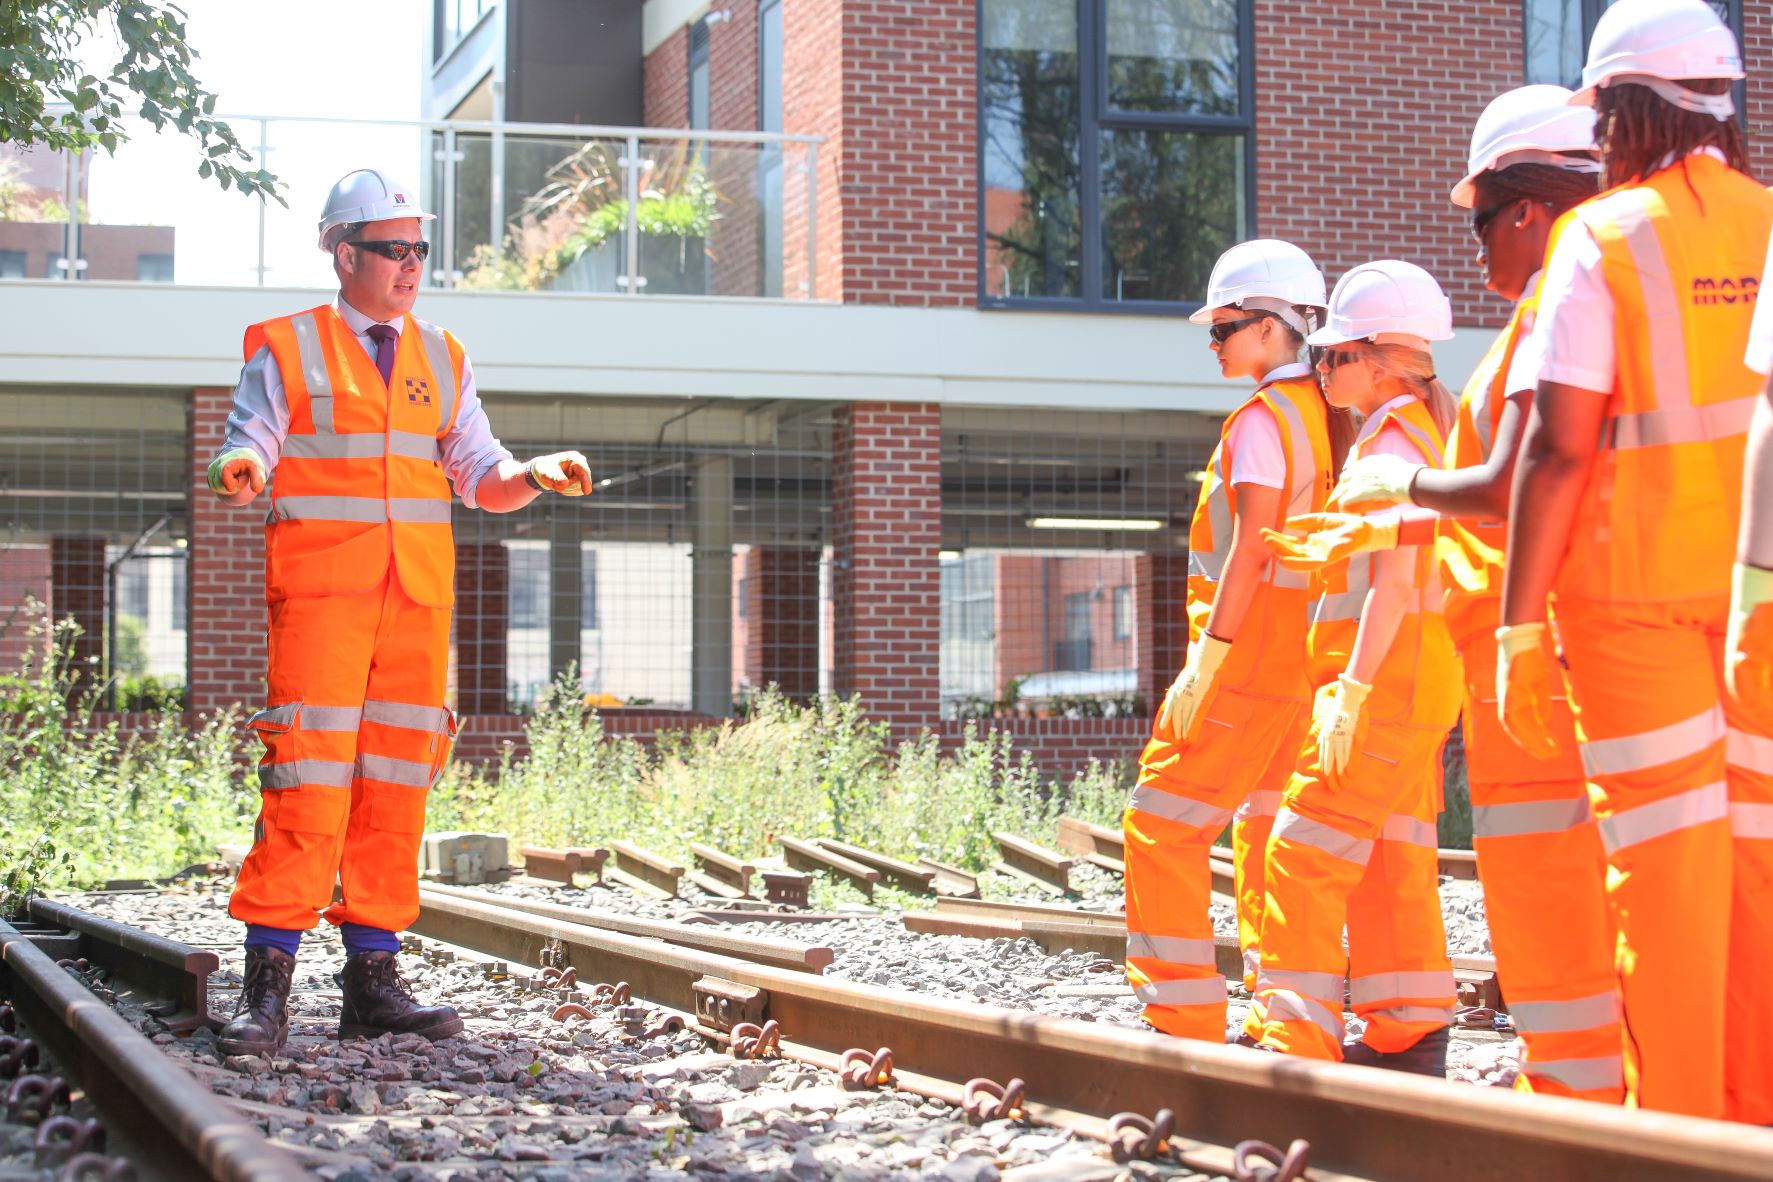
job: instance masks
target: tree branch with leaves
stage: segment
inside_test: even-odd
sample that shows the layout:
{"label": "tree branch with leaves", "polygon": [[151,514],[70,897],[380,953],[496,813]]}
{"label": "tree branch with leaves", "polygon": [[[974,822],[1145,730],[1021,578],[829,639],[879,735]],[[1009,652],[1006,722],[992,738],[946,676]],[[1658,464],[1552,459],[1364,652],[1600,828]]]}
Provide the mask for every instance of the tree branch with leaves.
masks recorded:
{"label": "tree branch with leaves", "polygon": [[[100,148],[111,154],[129,139],[125,107],[159,133],[169,128],[196,141],[200,154],[198,176],[217,181],[222,187],[286,204],[280,192],[284,184],[255,163],[227,123],[213,117],[217,96],[203,88],[189,68],[197,54],[187,43],[185,13],[175,5],[139,0],[8,0],[0,5],[0,142],[72,152]],[[91,37],[107,29],[115,32],[120,55],[104,77],[86,72],[80,53]]]}

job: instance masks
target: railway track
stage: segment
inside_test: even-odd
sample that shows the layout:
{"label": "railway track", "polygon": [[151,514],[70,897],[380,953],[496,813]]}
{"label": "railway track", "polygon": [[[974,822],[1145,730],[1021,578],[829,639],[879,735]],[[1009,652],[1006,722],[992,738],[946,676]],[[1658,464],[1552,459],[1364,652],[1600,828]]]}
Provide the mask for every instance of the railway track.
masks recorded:
{"label": "railway track", "polygon": [[[1175,1040],[1131,1030],[932,998],[823,978],[806,956],[775,942],[727,936],[723,952],[706,947],[711,932],[658,930],[646,935],[569,921],[552,911],[525,910],[464,891],[425,890],[415,936],[578,982],[577,989],[596,995],[595,982],[627,984],[627,1021],[660,1029],[679,1023],[716,1045],[751,1055],[775,1033],[774,1054],[863,1077],[886,1073],[896,1089],[959,1105],[1021,1082],[1020,1114],[1107,1140],[1119,1128],[1130,1143],[1146,1138],[1136,1118],[1167,1120],[1173,1125],[1163,1150],[1193,1169],[1235,1174],[1240,1143],[1309,1144],[1309,1179],[1609,1180],[1765,1178],[1773,1171],[1773,1132],[1458,1085]],[[18,1012],[122,1133],[120,1143],[143,1144],[148,1161],[178,1160],[181,1172],[143,1175],[198,1178],[300,1177],[287,1158],[109,1010],[31,941],[56,939],[45,923],[39,933],[0,929],[0,979]],[[112,965],[151,956],[146,942],[120,925],[83,925],[79,939],[104,943]],[[748,955],[773,944],[775,963]],[[57,920],[77,919],[64,904]]]}

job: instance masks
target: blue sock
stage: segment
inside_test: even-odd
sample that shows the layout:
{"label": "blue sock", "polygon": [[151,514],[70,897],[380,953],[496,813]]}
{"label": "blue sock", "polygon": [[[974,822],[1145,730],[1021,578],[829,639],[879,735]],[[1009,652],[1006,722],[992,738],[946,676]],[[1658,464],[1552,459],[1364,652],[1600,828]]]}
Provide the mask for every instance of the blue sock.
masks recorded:
{"label": "blue sock", "polygon": [[400,946],[397,934],[388,930],[350,922],[340,924],[340,931],[348,957],[371,951],[382,951],[398,953]]}
{"label": "blue sock", "polygon": [[303,934],[301,930],[282,929],[249,923],[245,943],[246,948],[263,947],[279,950],[293,957],[297,954]]}

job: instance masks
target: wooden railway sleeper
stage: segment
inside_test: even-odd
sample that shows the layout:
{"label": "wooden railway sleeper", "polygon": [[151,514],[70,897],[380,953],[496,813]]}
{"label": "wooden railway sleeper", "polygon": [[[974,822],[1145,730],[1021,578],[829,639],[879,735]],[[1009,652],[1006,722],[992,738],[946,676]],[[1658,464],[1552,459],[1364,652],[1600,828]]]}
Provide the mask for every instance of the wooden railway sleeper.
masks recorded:
{"label": "wooden railway sleeper", "polygon": [[1309,1163],[1310,1143],[1302,1139],[1294,1139],[1284,1154],[1270,1143],[1254,1139],[1241,1142],[1234,1149],[1234,1175],[1239,1182],[1295,1182],[1303,1177]]}
{"label": "wooden railway sleeper", "polygon": [[981,1124],[998,1119],[1025,1120],[1026,1084],[1021,1078],[1013,1078],[1005,1085],[1000,1085],[989,1079],[976,1078],[966,1081],[963,1090],[962,1108],[972,1122]]}
{"label": "wooden railway sleeper", "polygon": [[851,1048],[843,1054],[840,1069],[844,1088],[851,1090],[864,1090],[884,1086],[893,1082],[894,1057],[891,1048],[882,1047],[872,1054],[862,1048]]}
{"label": "wooden railway sleeper", "polygon": [[1111,1117],[1108,1123],[1109,1142],[1113,1159],[1122,1164],[1132,1160],[1151,1161],[1168,1150],[1168,1139],[1174,1130],[1175,1118],[1172,1109],[1159,1109],[1154,1119],[1137,1113],[1123,1112]]}
{"label": "wooden railway sleeper", "polygon": [[70,1157],[86,1152],[102,1152],[106,1143],[106,1133],[99,1121],[90,1118],[83,1120],[67,1115],[56,1115],[48,1118],[38,1127],[33,1144],[33,1163],[39,1169],[62,1164]]}

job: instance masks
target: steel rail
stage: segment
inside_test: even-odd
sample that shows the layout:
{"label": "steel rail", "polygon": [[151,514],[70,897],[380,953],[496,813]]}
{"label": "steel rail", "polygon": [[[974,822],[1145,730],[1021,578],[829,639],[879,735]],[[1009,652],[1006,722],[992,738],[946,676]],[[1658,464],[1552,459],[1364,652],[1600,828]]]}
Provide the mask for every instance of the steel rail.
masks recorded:
{"label": "steel rail", "polygon": [[[312,1178],[252,1125],[226,1108],[201,1084],[9,923],[0,922],[0,976],[18,1014],[107,1119],[114,1139],[109,1151],[126,1150],[143,1179],[173,1182],[300,1182]],[[112,928],[90,933],[96,941],[111,941],[119,934]]]}
{"label": "steel rail", "polygon": [[1031,1112],[1101,1118],[1124,1111],[1173,1110],[1183,1158],[1224,1160],[1224,1147],[1244,1138],[1310,1141],[1314,1175],[1328,1168],[1371,1180],[1457,1178],[1464,1182],[1514,1182],[1529,1177],[1585,1182],[1717,1182],[1773,1175],[1773,1131],[1670,1114],[1621,1109],[1551,1096],[1532,1096],[1170,1038],[1140,1031],[939,999],[777,969],[434,893],[423,902],[415,931],[520,963],[537,964],[545,948],[559,954],[584,980],[625,979],[635,997],[695,1013],[699,985],[757,990],[762,1014],[779,1025],[786,1046],[837,1057],[850,1048],[891,1047],[903,1078],[952,1095],[964,1081],[983,1074],[1026,1080]]}

